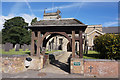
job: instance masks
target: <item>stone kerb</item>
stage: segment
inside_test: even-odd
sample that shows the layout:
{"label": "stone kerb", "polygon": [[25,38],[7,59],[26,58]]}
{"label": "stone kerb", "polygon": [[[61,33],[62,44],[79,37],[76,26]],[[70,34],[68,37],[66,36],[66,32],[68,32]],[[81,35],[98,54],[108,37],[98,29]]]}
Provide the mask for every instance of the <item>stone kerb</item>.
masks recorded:
{"label": "stone kerb", "polygon": [[65,53],[65,51],[55,51],[57,52],[49,53],[49,56],[53,55],[56,59],[57,58]]}
{"label": "stone kerb", "polygon": [[65,51],[55,51],[57,52],[53,52],[54,56],[58,56],[65,53]]}

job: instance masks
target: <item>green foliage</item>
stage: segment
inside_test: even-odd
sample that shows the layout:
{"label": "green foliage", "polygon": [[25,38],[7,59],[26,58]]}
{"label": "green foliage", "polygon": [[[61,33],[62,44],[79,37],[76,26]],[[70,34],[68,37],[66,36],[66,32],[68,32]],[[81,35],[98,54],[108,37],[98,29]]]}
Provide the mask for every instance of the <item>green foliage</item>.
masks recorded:
{"label": "green foliage", "polygon": [[37,18],[33,18],[35,19],[32,19],[31,24],[32,26],[33,23],[37,22]]}
{"label": "green foliage", "polygon": [[30,44],[30,34],[31,36],[30,31],[29,31],[24,27],[28,26],[28,22],[27,24],[22,17],[14,17],[14,18],[7,20],[6,19],[6,23],[5,21],[3,28],[4,26],[4,29],[2,29],[2,43],[11,42],[9,43],[18,44],[16,43],[21,44]]}
{"label": "green foliage", "polygon": [[0,30],[0,45],[2,42],[2,32]]}
{"label": "green foliage", "polygon": [[6,20],[3,27],[7,30],[13,27],[19,27],[23,28],[27,26],[28,26],[28,22],[27,24],[24,19],[21,17],[15,17],[13,18],[12,18],[8,20]]}
{"label": "green foliage", "polygon": [[120,53],[120,42],[119,44],[120,40],[120,34],[117,35],[113,34],[105,34],[101,36],[100,36],[94,40],[94,47],[96,51],[100,52],[100,58],[114,59],[119,57]]}

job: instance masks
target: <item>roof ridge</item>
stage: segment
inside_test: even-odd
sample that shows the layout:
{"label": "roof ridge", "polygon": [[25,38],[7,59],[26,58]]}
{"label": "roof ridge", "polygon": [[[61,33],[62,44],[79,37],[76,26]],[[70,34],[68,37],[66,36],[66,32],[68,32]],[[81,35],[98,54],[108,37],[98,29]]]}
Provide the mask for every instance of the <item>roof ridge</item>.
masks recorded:
{"label": "roof ridge", "polygon": [[76,19],[74,18],[60,18],[58,19],[42,19],[45,20],[61,20],[72,19]]}

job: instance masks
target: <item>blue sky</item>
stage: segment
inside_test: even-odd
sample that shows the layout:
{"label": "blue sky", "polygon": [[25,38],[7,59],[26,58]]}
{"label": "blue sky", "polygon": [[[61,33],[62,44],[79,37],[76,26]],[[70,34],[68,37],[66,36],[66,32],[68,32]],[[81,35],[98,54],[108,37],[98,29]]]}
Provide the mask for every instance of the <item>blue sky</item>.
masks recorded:
{"label": "blue sky", "polygon": [[[20,16],[24,18],[26,22],[30,23],[33,18],[35,17],[39,18],[37,19],[39,20],[43,19],[43,14],[45,7],[46,9],[47,7],[46,12],[56,12],[58,8],[62,13],[61,14],[62,18],[75,18],[88,25],[102,24],[104,26],[102,27],[114,26],[118,26],[118,2],[2,2],[2,22],[4,22],[4,19],[9,19],[16,16]],[[2,28],[2,27],[0,28],[1,30]]]}

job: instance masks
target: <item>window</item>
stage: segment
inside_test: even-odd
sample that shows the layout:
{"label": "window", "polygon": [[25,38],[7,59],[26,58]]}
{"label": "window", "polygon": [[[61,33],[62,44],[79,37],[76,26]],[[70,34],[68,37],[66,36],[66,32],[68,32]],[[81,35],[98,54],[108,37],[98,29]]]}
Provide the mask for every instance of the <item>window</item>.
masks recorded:
{"label": "window", "polygon": [[61,37],[59,40],[59,44],[62,44],[63,39]]}

